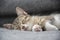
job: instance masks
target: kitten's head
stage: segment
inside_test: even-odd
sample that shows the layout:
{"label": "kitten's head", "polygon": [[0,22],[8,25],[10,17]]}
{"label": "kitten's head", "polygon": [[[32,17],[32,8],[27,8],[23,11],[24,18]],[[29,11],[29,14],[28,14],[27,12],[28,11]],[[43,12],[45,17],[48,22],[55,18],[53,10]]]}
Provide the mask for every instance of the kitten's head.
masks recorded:
{"label": "kitten's head", "polygon": [[[38,25],[39,21],[39,17],[35,16],[31,16],[26,12],[22,9],[18,7],[16,7],[16,11],[18,16],[20,16],[21,19],[25,19],[24,20],[22,20],[26,22],[22,23],[22,28],[23,30],[27,30],[38,31],[42,31],[42,29],[40,25]],[[37,25],[36,26],[36,24],[37,24]]]}

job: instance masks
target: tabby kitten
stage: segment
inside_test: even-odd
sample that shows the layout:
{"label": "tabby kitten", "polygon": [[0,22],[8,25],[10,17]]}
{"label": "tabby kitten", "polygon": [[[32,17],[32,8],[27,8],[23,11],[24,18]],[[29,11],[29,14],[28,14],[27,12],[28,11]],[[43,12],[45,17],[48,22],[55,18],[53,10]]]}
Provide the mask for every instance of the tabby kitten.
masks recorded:
{"label": "tabby kitten", "polygon": [[11,29],[15,29],[19,30],[23,31],[21,30],[28,31],[43,31],[43,29],[44,29],[48,31],[54,30],[58,30],[58,29],[54,24],[53,26],[54,22],[52,25],[53,19],[56,20],[54,18],[55,14],[54,16],[49,15],[51,16],[32,16],[30,15],[22,9],[18,7],[16,7],[16,12],[18,16],[13,22],[12,24],[4,24],[3,26],[6,28]]}

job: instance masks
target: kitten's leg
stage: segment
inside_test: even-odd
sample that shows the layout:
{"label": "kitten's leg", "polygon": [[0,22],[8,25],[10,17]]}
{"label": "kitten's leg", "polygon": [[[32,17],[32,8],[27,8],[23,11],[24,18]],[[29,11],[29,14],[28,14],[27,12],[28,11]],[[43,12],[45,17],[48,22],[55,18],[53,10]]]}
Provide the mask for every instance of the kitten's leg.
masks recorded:
{"label": "kitten's leg", "polygon": [[45,27],[47,31],[55,31],[59,29],[54,25],[52,25],[49,21],[45,23]]}
{"label": "kitten's leg", "polygon": [[12,29],[12,24],[3,24],[3,27],[8,29]]}

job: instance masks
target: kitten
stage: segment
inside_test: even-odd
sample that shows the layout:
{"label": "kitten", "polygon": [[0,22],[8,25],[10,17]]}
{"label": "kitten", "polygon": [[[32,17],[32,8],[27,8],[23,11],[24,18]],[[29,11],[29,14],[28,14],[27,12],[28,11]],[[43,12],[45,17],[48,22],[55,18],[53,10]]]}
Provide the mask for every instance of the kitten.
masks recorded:
{"label": "kitten", "polygon": [[51,15],[49,16],[32,16],[30,15],[22,9],[18,7],[16,7],[16,12],[18,16],[13,22],[12,24],[4,24],[3,26],[6,28],[11,29],[15,29],[19,30],[23,31],[21,30],[28,31],[43,31],[43,29],[48,30],[46,31],[53,30],[58,30],[58,28],[53,24],[55,23],[52,24],[51,22],[54,22],[52,20],[54,19],[55,21],[54,17],[55,18],[54,16],[56,15],[52,16]]}

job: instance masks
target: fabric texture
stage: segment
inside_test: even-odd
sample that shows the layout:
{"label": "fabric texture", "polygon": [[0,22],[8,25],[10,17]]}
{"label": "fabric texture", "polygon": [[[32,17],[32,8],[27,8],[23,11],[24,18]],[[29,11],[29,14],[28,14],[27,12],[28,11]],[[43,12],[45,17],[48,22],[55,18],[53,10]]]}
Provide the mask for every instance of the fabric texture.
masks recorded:
{"label": "fabric texture", "polygon": [[23,31],[13,30],[9,30],[1,28],[0,29],[0,40],[60,40],[60,31],[51,31],[39,32],[33,32]]}

